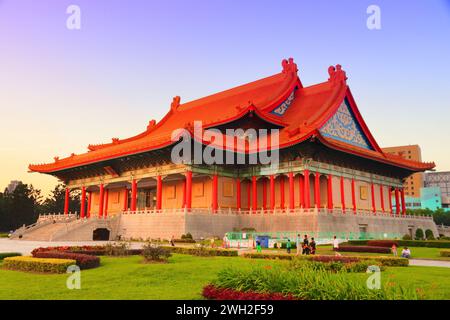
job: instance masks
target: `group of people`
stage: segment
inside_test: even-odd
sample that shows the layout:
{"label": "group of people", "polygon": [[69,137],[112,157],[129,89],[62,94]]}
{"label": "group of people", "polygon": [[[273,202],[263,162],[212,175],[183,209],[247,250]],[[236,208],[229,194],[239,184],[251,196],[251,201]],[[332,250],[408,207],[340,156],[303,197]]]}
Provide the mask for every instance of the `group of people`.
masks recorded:
{"label": "group of people", "polygon": [[[309,241],[308,235],[304,235],[303,239],[302,241],[301,236],[302,235],[298,234],[296,244],[297,255],[299,255],[301,250],[301,255],[307,255],[312,254],[313,256],[316,252],[316,243],[313,236]],[[291,253],[292,244],[290,240],[291,239],[288,239],[286,245],[287,253]]]}
{"label": "group of people", "polygon": [[[401,257],[404,258],[411,258],[411,251],[408,247],[404,247],[401,253]],[[392,252],[395,257],[397,257],[398,253],[397,252],[397,245],[394,243],[391,248]]]}

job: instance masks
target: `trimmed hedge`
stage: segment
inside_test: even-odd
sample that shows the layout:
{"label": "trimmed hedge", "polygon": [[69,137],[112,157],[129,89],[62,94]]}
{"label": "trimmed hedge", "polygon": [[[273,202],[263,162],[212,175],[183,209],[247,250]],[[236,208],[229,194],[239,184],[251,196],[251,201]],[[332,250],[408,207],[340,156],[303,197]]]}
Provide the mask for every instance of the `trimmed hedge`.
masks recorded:
{"label": "trimmed hedge", "polygon": [[348,246],[340,246],[337,251],[344,252],[358,252],[377,253],[384,253],[388,254],[391,253],[391,249],[386,247],[366,246],[350,246],[346,245]]}
{"label": "trimmed hedge", "polygon": [[441,250],[440,252],[440,256],[443,257],[450,257],[450,250]]}
{"label": "trimmed hedge", "polygon": [[13,252],[7,252],[5,253],[0,253],[0,260],[2,260],[8,257],[22,256],[21,255],[21,253]]}
{"label": "trimmed hedge", "polygon": [[[419,247],[440,248],[449,248],[450,250],[450,241],[434,240],[395,240],[398,244],[399,247]],[[348,243],[350,245],[368,245],[368,244],[370,240],[349,240]],[[391,242],[391,244],[393,240],[377,240],[377,242],[384,242],[382,241]]]}
{"label": "trimmed hedge", "polygon": [[173,253],[182,254],[187,254],[199,256],[238,256],[238,250],[220,249],[203,248],[201,247],[197,248],[169,246],[160,246],[163,248],[168,250]]}
{"label": "trimmed hedge", "polygon": [[95,268],[100,266],[100,261],[99,257],[91,255],[67,252],[49,251],[47,252],[36,252],[32,257],[39,258],[45,258],[64,259],[75,260],[77,265],[82,269],[88,269]]}
{"label": "trimmed hedge", "polygon": [[392,246],[395,244],[398,248],[398,241],[396,240],[368,240],[367,242],[367,246],[381,247],[392,248]]}
{"label": "trimmed hedge", "polygon": [[11,270],[32,272],[49,273],[66,273],[68,267],[76,264],[76,260],[66,259],[59,259],[41,258],[37,258],[25,256],[19,256],[17,257],[11,257],[5,258],[3,264],[3,268]]}
{"label": "trimmed hedge", "polygon": [[241,291],[233,289],[225,288],[220,288],[210,284],[203,288],[202,294],[206,299],[213,300],[295,300],[290,294],[286,295],[281,293],[261,293],[253,291]]}
{"label": "trimmed hedge", "polygon": [[285,254],[272,254],[250,253],[244,253],[243,257],[247,258],[256,259],[270,259],[291,260],[296,258],[301,259],[305,259],[314,261],[327,263],[330,262],[338,262],[347,263],[356,262],[364,260],[373,260],[381,263],[382,266],[392,266],[405,267],[409,265],[409,260],[405,258],[390,257],[384,256],[342,256],[320,255],[316,255],[300,256]]}

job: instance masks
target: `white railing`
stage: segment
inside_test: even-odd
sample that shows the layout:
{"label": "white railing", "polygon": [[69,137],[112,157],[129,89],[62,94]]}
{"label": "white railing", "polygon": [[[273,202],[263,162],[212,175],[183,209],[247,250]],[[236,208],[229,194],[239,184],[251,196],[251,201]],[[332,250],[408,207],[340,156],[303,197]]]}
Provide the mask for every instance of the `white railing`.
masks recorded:
{"label": "white railing", "polygon": [[343,210],[339,208],[330,209],[326,208],[307,208],[283,209],[279,208],[272,210],[267,210],[260,209],[256,210],[240,209],[236,210],[235,208],[219,208],[215,211],[211,208],[194,208],[190,209],[182,208],[173,209],[163,209],[159,210],[155,209],[131,210],[123,211],[122,215],[146,215],[153,214],[176,213],[183,214],[196,213],[211,214],[234,215],[248,215],[253,214],[257,215],[272,214],[308,214],[331,215],[352,215],[368,217],[386,217],[402,219],[404,218],[413,219],[432,219],[432,216],[420,215],[403,215],[391,214],[390,212],[376,211],[365,209],[358,209],[355,213],[352,208]]}

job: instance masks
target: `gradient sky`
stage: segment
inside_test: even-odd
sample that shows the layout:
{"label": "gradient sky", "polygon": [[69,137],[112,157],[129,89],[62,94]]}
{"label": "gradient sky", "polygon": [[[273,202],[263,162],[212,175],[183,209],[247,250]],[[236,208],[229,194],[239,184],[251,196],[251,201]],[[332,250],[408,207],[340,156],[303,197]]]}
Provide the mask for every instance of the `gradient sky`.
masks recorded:
{"label": "gradient sky", "polygon": [[[327,66],[340,63],[349,77],[348,81],[360,110],[373,134],[381,146],[420,144],[424,161],[436,161],[438,170],[450,170],[450,1],[438,0],[407,1],[353,0],[331,1],[197,0],[161,1],[115,0],[0,0],[0,162],[0,190],[13,178],[32,184],[46,192],[55,185],[56,179],[46,175],[27,173],[28,163],[52,162],[53,157],[85,152],[88,144],[109,142],[112,137],[125,138],[144,131],[150,119],[159,120],[168,110],[173,96],[180,95],[184,102],[280,72],[282,58],[293,57],[298,65],[300,78],[305,86],[327,80]],[[81,30],[66,29],[67,8],[71,3],[81,7]],[[381,30],[368,30],[366,8],[373,3],[381,8]]]}

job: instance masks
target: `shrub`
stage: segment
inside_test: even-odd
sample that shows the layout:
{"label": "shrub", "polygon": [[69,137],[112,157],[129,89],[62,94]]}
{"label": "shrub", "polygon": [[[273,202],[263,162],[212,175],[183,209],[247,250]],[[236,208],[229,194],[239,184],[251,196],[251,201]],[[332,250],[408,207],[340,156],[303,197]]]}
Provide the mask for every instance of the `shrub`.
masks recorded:
{"label": "shrub", "polygon": [[92,255],[96,255],[96,256],[105,254],[105,247],[103,246],[56,246],[52,247],[40,247],[35,249],[30,253],[33,255],[37,252],[44,252],[53,251],[66,252],[79,253]]}
{"label": "shrub", "polygon": [[[449,248],[450,250],[450,241],[434,240],[426,240],[428,241],[420,240],[397,240],[399,248],[400,247],[419,247],[440,248]],[[353,245],[367,245],[368,241],[350,240],[352,241],[348,241],[348,244]],[[384,241],[382,240],[377,240],[380,241]],[[393,241],[391,240],[386,240],[389,241]]]}
{"label": "shrub", "polygon": [[84,254],[75,253],[71,252],[51,251],[47,251],[43,252],[35,252],[32,257],[39,258],[45,258],[64,259],[75,260],[77,265],[82,269],[87,269],[99,267],[100,263],[100,259],[96,256]]}
{"label": "shrub", "polygon": [[424,238],[424,233],[422,229],[421,228],[417,228],[416,232],[415,233],[415,240],[423,240]]}
{"label": "shrub", "polygon": [[105,255],[110,256],[126,256],[129,254],[129,250],[130,244],[125,242],[121,242],[123,243],[112,243],[114,244],[109,243],[104,246],[105,250]]}
{"label": "shrub", "polygon": [[357,252],[376,253],[387,253],[387,254],[391,252],[391,249],[386,247],[365,246],[350,246],[346,245],[348,246],[340,246],[338,250],[338,251],[343,252]]}
{"label": "shrub", "polygon": [[6,252],[4,253],[0,253],[0,260],[2,260],[8,257],[22,256],[21,255],[21,253],[13,252]]}
{"label": "shrub", "polygon": [[409,260],[405,258],[390,257],[384,256],[342,256],[320,255],[299,256],[284,254],[271,254],[249,253],[244,253],[243,257],[247,258],[266,259],[275,259],[286,260],[299,259],[303,259],[320,262],[340,262],[347,263],[360,261],[367,260],[373,260],[381,263],[382,266],[392,266],[405,267],[409,265]]}
{"label": "shrub", "polygon": [[168,250],[173,253],[182,254],[187,254],[201,256],[238,256],[238,251],[236,250],[228,249],[214,248],[216,249],[208,248],[207,248],[203,246],[195,248],[183,247],[161,246],[164,248]]}
{"label": "shrub", "polygon": [[441,250],[440,252],[440,256],[443,257],[450,257],[450,250]]}
{"label": "shrub", "polygon": [[409,234],[405,234],[402,238],[402,240],[412,240],[412,238]]}
{"label": "shrub", "polygon": [[163,262],[167,261],[170,256],[172,255],[168,249],[148,243],[148,244],[144,245],[142,252],[142,254],[144,257],[146,261],[150,261]]}
{"label": "shrub", "polygon": [[213,285],[208,285],[203,288],[202,294],[206,299],[215,300],[293,300],[292,295],[285,295],[281,293],[261,293],[250,291],[245,292],[237,290],[231,289],[222,288],[218,288]]}
{"label": "shrub", "polygon": [[300,268],[308,268],[314,270],[324,270],[334,272],[366,272],[369,266],[373,266],[374,265],[378,266],[381,271],[385,269],[380,261],[372,260],[366,260],[348,261],[346,262],[337,260],[326,262],[322,262],[316,261],[309,259],[292,259],[289,265],[289,269],[296,270]]}
{"label": "shrub", "polygon": [[444,236],[443,235],[439,237],[439,240],[443,240],[447,241],[450,240],[450,237]]}
{"label": "shrub", "polygon": [[68,267],[76,264],[76,261],[71,259],[60,259],[38,258],[30,257],[26,256],[20,256],[16,257],[11,257],[5,258],[3,263],[3,267],[10,270],[25,271],[31,272],[54,273],[65,273]]}
{"label": "shrub", "polygon": [[391,248],[394,244],[398,247],[399,243],[398,245],[399,241],[397,240],[370,240],[368,241],[367,242],[367,246],[382,247]]}
{"label": "shrub", "polygon": [[181,239],[185,240],[190,239],[188,240],[193,240],[193,238],[191,234],[189,233],[185,234],[184,236],[184,233],[181,237]]}
{"label": "shrub", "polygon": [[426,229],[425,232],[425,238],[428,240],[435,240],[434,234],[433,234],[432,230],[428,229]]}
{"label": "shrub", "polygon": [[196,241],[192,239],[186,238],[183,238],[179,239],[174,239],[173,241],[176,243],[196,243]]}
{"label": "shrub", "polygon": [[277,294],[289,295],[296,299],[313,300],[379,300],[402,299],[418,299],[418,295],[413,288],[406,288],[393,284],[388,284],[384,285],[378,290],[371,290],[367,288],[366,283],[354,278],[350,278],[342,272],[335,273],[324,270],[313,270],[306,267],[300,268],[294,272],[286,268],[279,267],[277,268],[258,268],[248,269],[228,268],[219,272],[217,278],[212,284],[216,288],[237,290],[242,292],[272,294]]}

